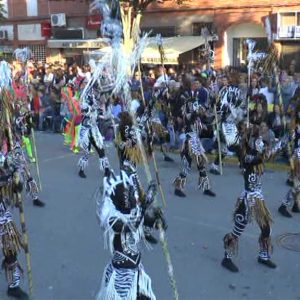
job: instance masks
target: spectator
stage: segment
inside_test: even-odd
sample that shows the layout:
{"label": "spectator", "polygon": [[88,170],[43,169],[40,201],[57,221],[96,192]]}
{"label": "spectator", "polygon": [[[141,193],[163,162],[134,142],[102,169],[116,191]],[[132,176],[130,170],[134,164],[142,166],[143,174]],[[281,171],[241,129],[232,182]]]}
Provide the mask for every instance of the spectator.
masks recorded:
{"label": "spectator", "polygon": [[120,99],[117,97],[113,99],[113,103],[111,111],[114,119],[115,119],[115,121],[119,122],[119,115],[122,111],[122,108],[120,104]]}
{"label": "spectator", "polygon": [[274,133],[276,138],[282,137],[284,128],[282,120],[282,113],[280,112],[280,108],[278,104],[275,104],[273,107],[273,112],[270,113],[268,117],[268,124],[269,128],[273,130]]}
{"label": "spectator", "polygon": [[141,79],[141,75],[139,71],[137,71],[134,73],[134,77],[132,78],[131,85],[131,90],[137,92],[135,91],[140,91]]}
{"label": "spectator", "polygon": [[51,67],[47,65],[45,67],[45,74],[43,80],[44,84],[46,88],[47,93],[50,93],[50,89],[52,86],[54,79],[54,75]]}
{"label": "spectator", "polygon": [[41,131],[45,130],[44,129],[44,124],[46,117],[50,116],[52,119],[52,121],[54,117],[54,113],[53,106],[52,106],[50,94],[46,93],[46,90],[44,86],[41,86],[39,90],[40,107],[39,108],[39,120],[38,129]]}
{"label": "spectator", "polygon": [[289,76],[282,76],[281,92],[283,105],[284,111],[286,112],[289,105],[291,99],[292,99],[294,92],[294,88],[292,85],[292,78]]}
{"label": "spectator", "polygon": [[259,125],[263,122],[266,122],[267,120],[267,111],[263,109],[263,106],[261,102],[257,102],[254,109],[250,113],[250,122],[253,124]]}
{"label": "spectator", "polygon": [[274,94],[270,89],[270,83],[269,79],[262,78],[260,82],[260,85],[259,94],[263,94],[267,100],[268,110],[270,113],[273,109],[274,101]]}

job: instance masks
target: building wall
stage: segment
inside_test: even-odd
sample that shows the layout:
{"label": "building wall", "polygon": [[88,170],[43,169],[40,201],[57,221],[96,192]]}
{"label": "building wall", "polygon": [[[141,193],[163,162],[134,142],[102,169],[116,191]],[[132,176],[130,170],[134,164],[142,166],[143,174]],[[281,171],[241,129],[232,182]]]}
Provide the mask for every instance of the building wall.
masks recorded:
{"label": "building wall", "polygon": [[[232,62],[232,38],[237,37],[242,32],[243,35],[249,34],[249,37],[265,37],[264,30],[263,18],[273,13],[285,11],[300,11],[300,1],[288,0],[283,1],[275,0],[248,1],[244,0],[230,1],[224,0],[220,1],[210,0],[198,0],[188,1],[182,5],[175,4],[173,0],[166,0],[163,4],[155,3],[148,7],[143,16],[142,23],[147,28],[152,21],[154,27],[166,26],[169,23],[178,28],[178,33],[184,35],[190,35],[192,32],[192,24],[199,22],[208,22],[212,21],[216,30],[219,39],[215,44],[215,68],[223,67]],[[245,25],[246,22],[254,31],[246,28]],[[278,42],[279,49],[283,49]]]}

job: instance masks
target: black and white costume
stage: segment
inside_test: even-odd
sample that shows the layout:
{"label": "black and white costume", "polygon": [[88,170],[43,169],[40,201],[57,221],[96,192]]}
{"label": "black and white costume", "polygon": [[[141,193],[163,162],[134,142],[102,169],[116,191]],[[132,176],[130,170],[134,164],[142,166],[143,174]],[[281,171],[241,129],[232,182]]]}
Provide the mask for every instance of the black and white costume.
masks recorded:
{"label": "black and white costume", "polygon": [[272,221],[271,215],[265,203],[262,191],[261,179],[263,174],[264,148],[264,144],[261,138],[252,135],[246,142],[245,154],[242,160],[243,166],[244,190],[241,194],[236,203],[233,219],[234,221],[234,227],[232,231],[224,236],[224,242],[225,256],[222,262],[223,266],[233,272],[237,272],[238,268],[234,264],[231,259],[237,252],[239,238],[243,232],[247,224],[254,219],[260,228],[261,232],[259,239],[259,251],[258,262],[266,265],[272,268],[276,268],[276,266],[270,259],[272,249],[271,240],[271,230],[270,225]]}
{"label": "black and white costume", "polygon": [[202,108],[197,101],[193,101],[191,100],[187,101],[183,107],[184,111],[183,111],[185,126],[185,139],[181,151],[181,171],[178,176],[174,179],[173,183],[175,187],[175,195],[182,197],[186,196],[183,190],[186,182],[186,178],[189,173],[190,172],[193,158],[195,159],[199,173],[198,188],[202,190],[205,194],[211,196],[216,196],[211,190],[210,181],[207,174],[206,167],[207,157],[206,159],[205,151],[200,140],[200,136],[202,129],[203,124],[199,113]]}
{"label": "black and white costume", "polygon": [[293,217],[290,213],[287,208],[292,206],[292,212],[296,213],[300,213],[300,125],[298,124],[295,129],[294,132],[293,136],[294,142],[294,148],[292,156],[293,166],[294,167],[292,171],[292,186],[289,190],[282,202],[280,207],[278,209],[279,213],[284,216],[287,217]]}
{"label": "black and white costume", "polygon": [[156,190],[155,184],[151,183],[145,196],[141,193],[137,194],[135,180],[135,176],[128,176],[123,169],[119,176],[114,176],[112,172],[110,177],[105,176],[103,182],[104,192],[102,200],[98,204],[98,214],[101,225],[104,230],[106,244],[109,248],[112,256],[112,261],[105,267],[101,288],[97,296],[96,300],[133,300],[140,299],[155,300],[156,298],[152,290],[151,279],[146,273],[141,262],[140,243],[145,239],[144,230],[144,226],[155,228],[158,221],[165,225],[161,210],[153,206],[153,201]]}
{"label": "black and white costume", "polygon": [[79,135],[79,146],[84,150],[84,155],[80,158],[78,163],[79,169],[79,177],[86,178],[85,172],[84,172],[88,164],[88,160],[92,145],[95,149],[99,157],[99,165],[101,172],[109,167],[109,163],[104,150],[104,142],[98,126],[98,120],[101,113],[99,105],[95,96],[92,92],[87,97],[81,106],[82,119],[81,124]]}
{"label": "black and white costume", "polygon": [[[223,159],[228,153],[228,151],[235,151],[240,160],[240,136],[238,131],[237,124],[240,120],[240,106],[242,102],[240,89],[232,85],[228,85],[230,86],[225,86],[220,90],[219,95],[218,111],[220,112],[221,122],[220,134],[221,148],[221,154]],[[219,167],[219,156],[217,155],[214,161],[210,167],[210,172],[214,174],[219,175],[220,174]]]}
{"label": "black and white costume", "polygon": [[22,271],[17,259],[17,256],[23,246],[22,238],[13,220],[13,217],[10,209],[16,204],[14,200],[16,196],[15,193],[22,191],[22,182],[16,183],[14,179],[16,174],[20,177],[19,171],[16,165],[0,152],[0,231],[2,252],[4,256],[3,265],[8,283],[8,293],[9,295],[17,298],[28,299],[26,293],[21,290],[20,286]]}

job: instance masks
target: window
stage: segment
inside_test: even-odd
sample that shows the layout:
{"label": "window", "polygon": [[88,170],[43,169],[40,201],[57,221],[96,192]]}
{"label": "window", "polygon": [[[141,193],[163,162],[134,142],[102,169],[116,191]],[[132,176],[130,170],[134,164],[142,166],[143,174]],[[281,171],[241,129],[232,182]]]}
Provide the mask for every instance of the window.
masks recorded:
{"label": "window", "polygon": [[296,24],[296,13],[294,12],[290,12],[288,13],[284,13],[280,14],[280,27],[289,26],[297,25]]}
{"label": "window", "polygon": [[193,23],[192,26],[192,35],[195,36],[200,36],[202,32],[203,29],[206,28],[207,28],[210,34],[212,33],[213,29],[213,23],[211,22],[200,22],[198,23]]}
{"label": "window", "polygon": [[[238,67],[242,64],[247,64],[247,59],[248,51],[245,41],[246,43],[246,38],[233,38],[233,55],[232,59],[233,65],[234,67]],[[266,52],[268,48],[268,42],[266,38],[250,38],[256,42],[256,43],[254,51],[261,52]]]}
{"label": "window", "polygon": [[170,26],[166,27],[145,27],[140,30],[144,33],[146,33],[150,32],[150,36],[156,36],[157,34],[161,34],[162,37],[169,37],[176,36],[176,27],[174,26]]}
{"label": "window", "polygon": [[21,45],[18,47],[23,48],[27,47],[32,51],[33,57],[33,58],[35,61],[39,61],[46,62],[46,56],[45,49],[45,45]]}

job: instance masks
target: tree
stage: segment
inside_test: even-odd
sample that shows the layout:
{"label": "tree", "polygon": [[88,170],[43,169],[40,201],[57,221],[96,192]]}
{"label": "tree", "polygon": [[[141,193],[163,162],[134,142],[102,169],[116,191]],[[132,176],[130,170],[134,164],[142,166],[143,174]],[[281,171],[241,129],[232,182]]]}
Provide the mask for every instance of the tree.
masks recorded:
{"label": "tree", "polygon": [[5,18],[6,11],[3,3],[2,0],[0,0],[0,20],[4,20],[6,17]]}
{"label": "tree", "polygon": [[[162,3],[165,1],[163,0],[119,0],[120,4],[121,18],[123,26],[123,34],[124,42],[125,49],[132,49],[132,47],[135,43],[137,37],[140,30],[140,24],[143,12],[146,10],[149,5],[155,2]],[[175,4],[181,5],[188,0],[174,0]]]}

